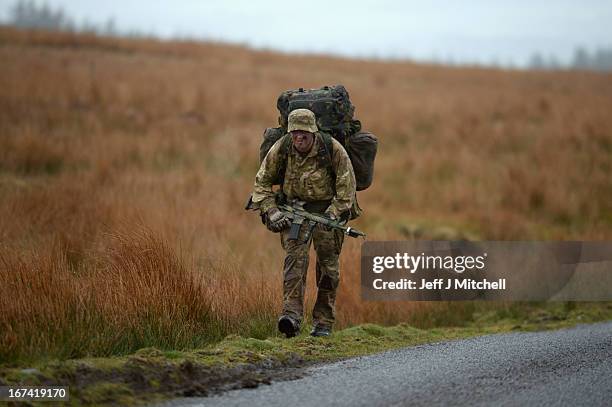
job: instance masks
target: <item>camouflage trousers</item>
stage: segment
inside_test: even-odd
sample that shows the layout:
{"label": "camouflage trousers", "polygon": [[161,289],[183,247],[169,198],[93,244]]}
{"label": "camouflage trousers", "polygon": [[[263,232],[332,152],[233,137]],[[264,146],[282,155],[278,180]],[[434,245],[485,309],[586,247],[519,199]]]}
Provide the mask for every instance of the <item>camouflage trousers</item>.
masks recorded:
{"label": "camouflage trousers", "polygon": [[280,233],[282,246],[286,253],[283,270],[284,278],[284,284],[283,315],[289,316],[301,324],[303,317],[304,297],[309,259],[309,252],[311,241],[314,246],[317,260],[316,271],[317,299],[313,311],[313,323],[331,328],[335,319],[335,305],[336,293],[339,282],[339,257],[343,243],[344,235],[340,230],[334,230],[326,231],[315,227],[311,237],[308,242],[303,242],[308,225],[303,225],[297,240],[288,240],[289,229],[284,230]]}

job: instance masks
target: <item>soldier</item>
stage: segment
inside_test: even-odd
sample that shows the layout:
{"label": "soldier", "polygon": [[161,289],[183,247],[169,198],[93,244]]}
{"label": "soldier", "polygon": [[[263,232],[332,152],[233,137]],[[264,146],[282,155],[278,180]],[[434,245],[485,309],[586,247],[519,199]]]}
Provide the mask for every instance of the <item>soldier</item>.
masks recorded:
{"label": "soldier", "polygon": [[356,188],[355,174],[349,157],[343,146],[332,137],[331,167],[322,165],[318,154],[331,154],[326,149],[322,136],[318,131],[314,113],[307,109],[296,109],[288,115],[288,132],[291,136],[292,144],[287,153],[282,152],[282,138],[275,143],[265,157],[257,173],[252,198],[253,204],[258,205],[267,228],[273,232],[280,232],[281,244],[286,253],[284,264],[284,293],[282,314],[278,321],[278,329],[289,338],[299,333],[303,315],[303,305],[311,239],[317,255],[316,272],[317,298],[313,313],[314,327],[310,334],[314,336],[329,336],[335,319],[335,302],[339,279],[339,258],[344,236],[342,231],[319,225],[314,229],[310,239],[305,243],[304,238],[308,228],[302,227],[297,240],[288,240],[290,221],[277,207],[272,185],[280,166],[282,154],[288,154],[283,182],[281,186],[282,192],[288,201],[297,200],[306,201],[304,208],[309,212],[323,214],[335,220],[348,220],[349,212],[355,198]]}

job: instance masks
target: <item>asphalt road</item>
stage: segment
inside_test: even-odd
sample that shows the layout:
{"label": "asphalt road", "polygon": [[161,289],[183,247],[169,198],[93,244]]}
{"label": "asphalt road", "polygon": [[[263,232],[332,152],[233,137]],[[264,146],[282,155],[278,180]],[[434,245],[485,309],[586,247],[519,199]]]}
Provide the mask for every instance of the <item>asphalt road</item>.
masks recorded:
{"label": "asphalt road", "polygon": [[292,381],[278,382],[252,389],[235,390],[215,397],[177,400],[167,405],[178,406],[369,406],[440,405],[496,405],[523,406],[527,405],[598,406],[612,406],[612,321],[562,330],[530,333],[510,333],[411,347],[310,368],[305,377]]}

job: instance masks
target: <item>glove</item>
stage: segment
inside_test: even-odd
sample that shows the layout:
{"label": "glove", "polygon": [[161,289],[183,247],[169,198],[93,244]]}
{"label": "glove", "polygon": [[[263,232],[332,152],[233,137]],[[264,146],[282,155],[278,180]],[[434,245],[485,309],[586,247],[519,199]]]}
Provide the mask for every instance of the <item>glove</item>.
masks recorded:
{"label": "glove", "polygon": [[290,219],[285,216],[278,208],[274,207],[269,209],[266,213],[266,227],[271,231],[275,233],[279,232],[286,228],[288,228],[291,224]]}

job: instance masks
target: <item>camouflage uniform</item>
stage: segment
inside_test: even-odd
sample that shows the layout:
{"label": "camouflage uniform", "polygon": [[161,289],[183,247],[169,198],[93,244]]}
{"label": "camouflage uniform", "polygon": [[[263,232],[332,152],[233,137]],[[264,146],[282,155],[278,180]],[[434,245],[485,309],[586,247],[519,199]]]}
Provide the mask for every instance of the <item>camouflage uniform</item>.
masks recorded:
{"label": "camouflage uniform", "polygon": [[[301,323],[303,316],[303,302],[309,258],[310,243],[313,241],[317,257],[316,270],[316,279],[318,290],[316,303],[313,312],[313,322],[317,325],[331,327],[334,321],[336,292],[339,282],[339,258],[344,236],[341,231],[315,228],[309,242],[303,242],[307,227],[303,226],[297,240],[288,240],[289,230],[285,229],[280,234],[282,247],[286,252],[284,263],[284,290],[283,313]],[[356,183],[353,168],[347,153],[341,144],[333,138],[332,166],[334,174],[327,168],[322,168],[317,157],[320,144],[324,142],[319,135],[315,134],[314,143],[309,153],[303,156],[292,146],[288,155],[283,187],[283,191],[288,200],[296,199],[306,201],[306,208],[312,212],[333,214],[337,219],[351,208],[356,193]],[[263,214],[276,205],[272,185],[280,164],[280,154],[283,138],[281,138],[272,147],[264,159],[256,176],[252,199]],[[308,203],[318,204],[319,208],[308,208]]]}

